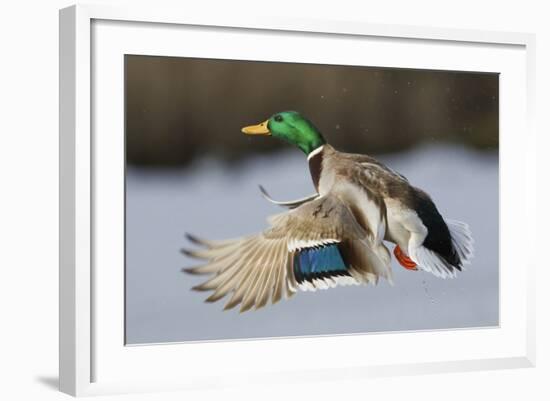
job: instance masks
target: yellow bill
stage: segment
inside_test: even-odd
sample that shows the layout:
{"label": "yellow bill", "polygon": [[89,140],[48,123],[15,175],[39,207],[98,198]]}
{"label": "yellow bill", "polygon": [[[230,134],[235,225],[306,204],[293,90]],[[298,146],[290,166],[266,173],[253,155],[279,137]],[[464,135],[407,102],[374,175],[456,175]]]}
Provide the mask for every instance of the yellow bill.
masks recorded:
{"label": "yellow bill", "polygon": [[241,129],[244,134],[251,135],[271,135],[271,134],[268,128],[268,120],[265,121],[256,125],[247,126]]}

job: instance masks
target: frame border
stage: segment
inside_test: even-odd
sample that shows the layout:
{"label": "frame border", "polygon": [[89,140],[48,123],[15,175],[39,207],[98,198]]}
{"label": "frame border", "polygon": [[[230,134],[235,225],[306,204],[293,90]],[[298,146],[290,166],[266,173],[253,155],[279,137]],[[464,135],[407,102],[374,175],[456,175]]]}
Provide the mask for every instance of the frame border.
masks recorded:
{"label": "frame border", "polygon": [[[512,45],[525,45],[527,57],[527,121],[526,146],[535,156],[536,138],[534,130],[535,92],[535,34],[525,33],[487,31],[400,25],[372,24],[360,21],[347,21],[296,19],[268,16],[253,19],[197,14],[191,15],[180,11],[141,7],[123,8],[101,5],[74,5],[60,10],[59,15],[59,181],[59,216],[59,391],[75,396],[92,394],[91,384],[93,379],[92,358],[92,317],[91,288],[93,284],[91,231],[93,227],[91,144],[91,24],[93,19],[237,28],[366,36]],[[527,351],[524,357],[483,360],[444,364],[422,364],[416,367],[419,374],[487,369],[497,369],[535,366],[535,266],[529,263],[527,311]],[[373,374],[372,369],[362,368],[346,374],[355,377]],[[373,376],[386,376],[395,374],[397,370],[389,366],[378,372]],[[526,184],[535,193],[536,177],[531,177]],[[534,157],[529,161],[528,170],[535,171],[537,161]],[[530,230],[536,229],[536,222],[530,221]]]}

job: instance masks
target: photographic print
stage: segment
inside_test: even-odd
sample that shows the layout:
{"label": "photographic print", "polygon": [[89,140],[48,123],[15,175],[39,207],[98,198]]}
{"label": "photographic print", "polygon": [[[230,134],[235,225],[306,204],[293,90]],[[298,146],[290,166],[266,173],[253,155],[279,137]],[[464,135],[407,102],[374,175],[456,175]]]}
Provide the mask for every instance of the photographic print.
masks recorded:
{"label": "photographic print", "polygon": [[226,340],[488,327],[499,325],[499,75],[494,73],[405,69],[378,67],[125,55],[125,195],[125,340],[128,345],[174,342]]}

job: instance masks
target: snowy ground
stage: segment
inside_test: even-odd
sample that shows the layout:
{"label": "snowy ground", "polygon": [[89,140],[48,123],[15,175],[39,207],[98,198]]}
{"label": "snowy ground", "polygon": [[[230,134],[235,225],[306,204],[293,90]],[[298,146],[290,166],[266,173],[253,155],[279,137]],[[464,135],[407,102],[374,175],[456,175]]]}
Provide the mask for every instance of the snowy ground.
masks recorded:
{"label": "snowy ground", "polygon": [[496,154],[478,153],[457,147],[422,147],[410,152],[379,158],[391,167],[405,175],[414,184],[429,192],[444,216],[469,223],[475,238],[476,255],[471,266],[454,280],[441,280],[427,273],[407,271],[394,262],[394,287],[383,281],[376,287],[344,287],[323,291],[299,293],[290,300],[256,311],[240,314],[236,311],[222,312],[224,301],[213,304],[202,303],[206,294],[189,290],[204,278],[181,273],[180,268],[195,265],[196,261],[182,256],[178,250],[186,244],[183,234],[188,232],[211,239],[234,237],[263,230],[267,216],[282,211],[261,198],[256,184],[263,184],[275,199],[295,199],[313,192],[305,157],[298,151],[251,159],[234,168],[211,161],[204,161],[192,168],[158,173],[130,169],[127,178],[127,202],[126,331],[128,344],[268,337],[492,326],[498,325],[499,308],[498,243],[498,158]]}

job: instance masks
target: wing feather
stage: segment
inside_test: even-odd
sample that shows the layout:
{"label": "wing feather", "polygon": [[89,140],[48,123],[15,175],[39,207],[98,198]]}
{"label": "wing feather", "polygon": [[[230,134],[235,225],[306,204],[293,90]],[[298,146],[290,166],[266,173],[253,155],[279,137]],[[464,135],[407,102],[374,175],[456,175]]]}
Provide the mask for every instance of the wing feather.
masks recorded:
{"label": "wing feather", "polygon": [[234,269],[238,267],[239,270],[243,270],[241,261],[247,258],[250,254],[254,256],[262,251],[261,247],[258,243],[258,238],[255,238],[250,241],[253,243],[251,247],[244,254],[240,254],[241,258],[236,258],[232,264],[228,266],[212,278],[208,280],[202,284],[193,288],[193,289],[201,291],[213,290],[223,283],[227,280],[234,276]]}
{"label": "wing feather", "polygon": [[291,201],[276,201],[270,197],[270,196],[263,186],[259,185],[259,188],[261,192],[263,197],[268,201],[273,204],[291,209],[293,209],[303,204],[315,199],[319,197],[319,194],[316,193],[306,197]]}
{"label": "wing feather", "polygon": [[276,271],[275,269],[274,285],[272,297],[272,304],[279,302],[282,297],[285,274],[285,270],[287,265],[287,252],[285,248],[281,247],[280,254],[279,258],[285,262],[277,266]]}
{"label": "wing feather", "polygon": [[371,237],[358,221],[350,208],[337,196],[329,195],[304,202],[292,210],[273,216],[269,220],[271,226],[262,233],[253,236],[221,241],[208,241],[189,236],[191,242],[204,248],[185,252],[186,255],[207,260],[206,264],[184,270],[192,274],[210,274],[211,278],[193,288],[200,291],[214,291],[205,301],[214,302],[230,294],[230,298],[223,309],[231,309],[240,304],[240,311],[244,312],[252,308],[259,309],[269,302],[276,303],[284,297],[289,298],[295,294],[298,288],[316,289],[331,288],[339,284],[367,283],[372,282],[380,275],[387,277],[387,268],[380,266],[381,260],[374,251],[351,251],[350,276],[328,277],[314,277],[309,281],[302,281],[299,285],[294,274],[294,255],[304,249],[340,244],[352,244],[369,248],[372,244]]}
{"label": "wing feather", "polygon": [[283,269],[284,265],[283,261],[286,254],[286,250],[283,243],[279,243],[274,245],[269,267],[266,277],[262,285],[263,287],[256,300],[256,310],[266,305],[273,292],[276,282],[275,277],[279,271]]}
{"label": "wing feather", "polygon": [[257,247],[255,252],[249,256],[252,256],[243,264],[238,272],[232,277],[228,281],[228,286],[231,286],[234,292],[228,303],[225,305],[224,309],[230,309],[236,306],[241,302],[246,293],[252,274],[256,271],[252,268],[256,256],[261,255],[262,249],[261,247]]}
{"label": "wing feather", "polygon": [[272,271],[271,266],[274,257],[273,253],[276,248],[274,240],[268,246],[264,260],[258,268],[260,272],[258,275],[258,280],[252,292],[251,290],[251,297],[253,298],[251,301],[252,305],[257,308],[261,297],[268,284],[267,282],[269,274]]}
{"label": "wing feather", "polygon": [[206,264],[190,268],[182,269],[186,272],[192,274],[206,274],[221,273],[229,268],[236,262],[248,254],[248,252],[256,243],[255,238],[250,239],[242,242],[239,252],[232,252],[233,249],[226,250],[227,253],[221,257],[219,257]]}
{"label": "wing feather", "polygon": [[258,290],[262,277],[267,270],[265,266],[268,262],[268,258],[273,245],[273,241],[269,241],[262,249],[262,253],[259,259],[251,264],[253,272],[245,284],[244,290],[245,294],[242,301],[240,312],[243,312],[248,310],[254,306]]}

